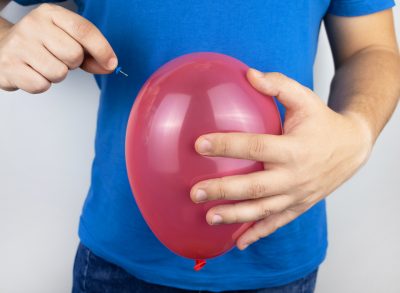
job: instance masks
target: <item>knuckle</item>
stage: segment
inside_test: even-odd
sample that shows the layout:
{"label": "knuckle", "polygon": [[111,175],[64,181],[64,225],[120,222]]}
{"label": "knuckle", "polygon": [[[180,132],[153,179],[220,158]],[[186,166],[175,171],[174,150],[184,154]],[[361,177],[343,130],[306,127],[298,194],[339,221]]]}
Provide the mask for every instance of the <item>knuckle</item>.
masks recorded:
{"label": "knuckle", "polygon": [[308,155],[308,149],[303,144],[299,143],[294,143],[292,148],[291,149],[292,155],[293,155],[298,159],[303,159],[307,157]]}
{"label": "knuckle", "polygon": [[56,7],[57,5],[52,4],[48,3],[43,3],[33,10],[28,16],[29,18],[29,16],[33,18],[38,17],[48,16]]}
{"label": "knuckle", "polygon": [[6,52],[2,52],[1,56],[3,57],[2,60],[4,61],[8,58],[3,55],[6,55],[8,51],[8,53],[15,54],[15,52],[21,50],[19,49],[23,48],[23,36],[21,36],[19,32],[16,31],[15,33],[9,35],[7,39],[7,42],[4,48],[2,49]]}
{"label": "knuckle", "polygon": [[282,82],[283,81],[286,79],[286,76],[283,74],[279,72],[273,72],[271,73],[271,77],[272,77],[278,81]]}
{"label": "knuckle", "polygon": [[74,69],[78,67],[82,64],[84,56],[84,52],[82,47],[79,47],[79,49],[70,50],[70,51],[66,57],[66,60],[65,60],[70,68],[70,69]]}
{"label": "knuckle", "polygon": [[13,85],[9,82],[8,81],[8,80],[4,78],[0,78],[0,89],[7,91],[14,91],[18,89],[18,88]]}
{"label": "knuckle", "polygon": [[292,150],[292,154],[291,155],[293,158],[294,162],[296,162],[302,164],[305,162],[309,161],[310,157],[311,159],[313,154],[309,147],[299,145],[296,149]]}
{"label": "knuckle", "polygon": [[298,192],[296,193],[303,194],[307,194],[308,192],[306,190],[310,182],[310,178],[305,174],[302,172],[294,172],[292,177],[293,179],[293,181],[291,187],[294,190]]}
{"label": "knuckle", "polygon": [[36,82],[32,82],[32,84],[29,89],[28,87],[26,90],[26,91],[32,94],[39,94],[44,92],[48,90],[49,89],[51,84],[47,81],[34,81]]}
{"label": "knuckle", "polygon": [[12,59],[7,52],[2,52],[0,55],[0,64],[2,69],[9,67],[13,65]]}
{"label": "knuckle", "polygon": [[216,183],[217,189],[217,193],[218,199],[222,200],[226,199],[227,195],[225,185],[225,179],[223,178],[219,178]]}
{"label": "knuckle", "polygon": [[254,199],[259,198],[265,195],[266,193],[266,185],[258,181],[255,181],[250,184],[248,192],[249,196]]}
{"label": "knuckle", "polygon": [[248,155],[249,159],[254,160],[255,160],[259,159],[262,154],[263,154],[265,147],[264,143],[260,135],[252,135],[249,140]]}
{"label": "knuckle", "polygon": [[218,145],[217,152],[222,155],[228,155],[228,154],[230,151],[231,146],[229,140],[224,136],[222,136],[219,141]]}
{"label": "knuckle", "polygon": [[284,176],[286,176],[286,178],[290,178],[287,183],[287,187],[291,189],[296,188],[302,185],[304,181],[304,176],[302,173],[301,169],[297,168],[297,166],[295,166],[290,169],[292,170],[287,170],[284,172]]}
{"label": "knuckle", "polygon": [[260,205],[259,215],[260,219],[263,218],[269,217],[272,213],[272,211],[269,207],[262,205]]}
{"label": "knuckle", "polygon": [[63,80],[67,76],[68,72],[68,67],[65,65],[60,65],[62,66],[58,66],[57,69],[54,69],[54,78],[53,76],[54,82],[59,82]]}
{"label": "knuckle", "polygon": [[81,20],[79,21],[77,21],[73,22],[72,27],[73,32],[77,35],[78,38],[83,39],[85,38],[92,33],[93,29],[93,28],[92,24],[87,21]]}
{"label": "knuckle", "polygon": [[295,163],[293,162],[298,162],[301,157],[302,146],[298,145],[297,146],[294,142],[290,147],[286,148],[285,153],[287,163],[288,162]]}
{"label": "knuckle", "polygon": [[230,216],[231,216],[231,223],[237,223],[242,222],[244,221],[240,221],[240,207],[241,209],[240,203],[234,203],[233,206],[232,212]]}
{"label": "knuckle", "polygon": [[[28,14],[24,17],[17,23],[15,27],[18,29],[22,29],[23,27],[24,31],[26,28],[32,28],[33,24],[34,26],[35,18],[35,14],[33,13],[29,13],[31,14]],[[21,30],[16,30],[19,31]]]}
{"label": "knuckle", "polygon": [[53,4],[48,3],[44,3],[40,5],[35,9],[35,10],[41,13],[45,12],[46,13],[56,8],[58,6]]}

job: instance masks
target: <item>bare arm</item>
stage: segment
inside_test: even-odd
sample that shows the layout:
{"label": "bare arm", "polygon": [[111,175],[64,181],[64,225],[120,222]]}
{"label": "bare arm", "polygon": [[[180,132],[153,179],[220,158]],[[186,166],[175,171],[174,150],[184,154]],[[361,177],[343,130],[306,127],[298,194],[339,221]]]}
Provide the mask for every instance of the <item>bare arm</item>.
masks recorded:
{"label": "bare arm", "polygon": [[325,20],[328,36],[330,41],[335,62],[336,73],[331,85],[331,91],[329,99],[329,107],[338,112],[355,114],[362,118],[371,132],[371,140],[375,141],[383,127],[389,119],[397,104],[400,94],[400,58],[394,30],[392,11],[387,10],[372,15],[357,17],[340,17],[328,15]]}
{"label": "bare arm", "polygon": [[393,25],[392,14],[390,10],[370,15],[358,17],[339,17],[328,15],[325,21],[335,60],[336,72],[332,84],[328,107],[314,92],[295,81],[279,73],[264,73],[253,70],[248,71],[248,79],[255,88],[266,95],[275,96],[286,108],[283,136],[260,134],[232,133],[217,133],[204,135],[196,140],[196,149],[201,155],[241,158],[264,162],[265,170],[259,172],[213,179],[197,183],[191,190],[191,198],[195,202],[220,199],[231,200],[244,200],[233,204],[218,205],[208,210],[206,218],[209,224],[224,224],[256,221],[237,241],[238,248],[242,249],[261,238],[267,236],[296,218],[331,193],[354,174],[367,160],[374,142],[396,106],[400,93],[400,63]]}

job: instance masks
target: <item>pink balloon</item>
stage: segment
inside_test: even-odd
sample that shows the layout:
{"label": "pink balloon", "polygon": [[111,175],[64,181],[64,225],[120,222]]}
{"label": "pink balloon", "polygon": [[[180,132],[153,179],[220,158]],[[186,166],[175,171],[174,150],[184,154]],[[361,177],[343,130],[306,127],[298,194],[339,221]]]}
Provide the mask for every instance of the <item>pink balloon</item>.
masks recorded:
{"label": "pink balloon", "polygon": [[[160,68],[149,78],[140,91],[131,112],[126,133],[126,161],[129,180],[136,201],[146,222],[159,240],[173,252],[184,257],[200,260],[215,257],[226,252],[234,246],[236,240],[252,223],[210,226],[206,221],[206,213],[211,207],[232,201],[215,201],[198,204],[193,203],[189,195],[192,186],[202,180],[263,170],[263,164],[258,162],[228,158],[204,157],[195,152],[194,143],[200,135],[217,132],[236,132],[263,133],[281,135],[282,127],[278,109],[272,97],[263,95],[254,89],[245,78],[248,66],[233,58],[225,55],[213,53],[193,53],[174,59]],[[198,262],[196,269],[200,269],[204,262]]]}

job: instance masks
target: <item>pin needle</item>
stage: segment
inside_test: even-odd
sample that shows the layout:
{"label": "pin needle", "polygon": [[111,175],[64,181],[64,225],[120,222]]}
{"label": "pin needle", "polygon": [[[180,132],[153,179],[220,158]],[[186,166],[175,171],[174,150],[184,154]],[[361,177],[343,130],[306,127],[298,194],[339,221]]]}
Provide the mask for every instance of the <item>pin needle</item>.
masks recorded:
{"label": "pin needle", "polygon": [[117,67],[115,71],[115,74],[119,74],[119,73],[125,76],[125,77],[129,77],[127,76],[129,75],[121,70],[122,68],[121,67]]}

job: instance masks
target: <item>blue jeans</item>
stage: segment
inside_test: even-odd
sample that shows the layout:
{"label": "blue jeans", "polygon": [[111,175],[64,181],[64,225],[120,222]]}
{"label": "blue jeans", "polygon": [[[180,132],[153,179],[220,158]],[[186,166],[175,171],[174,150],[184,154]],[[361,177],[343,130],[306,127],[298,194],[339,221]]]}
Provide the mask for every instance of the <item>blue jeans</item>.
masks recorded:
{"label": "blue jeans", "polygon": [[[73,286],[72,293],[150,293],[189,293],[208,292],[210,291],[188,290],[148,283],[136,278],[128,273],[123,269],[115,265],[108,262],[92,253],[89,249],[80,243],[76,255],[73,273]],[[283,286],[261,289],[251,290],[223,291],[232,293],[236,292],[241,293],[313,293],[314,291],[317,275],[317,270],[305,277]]]}

